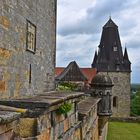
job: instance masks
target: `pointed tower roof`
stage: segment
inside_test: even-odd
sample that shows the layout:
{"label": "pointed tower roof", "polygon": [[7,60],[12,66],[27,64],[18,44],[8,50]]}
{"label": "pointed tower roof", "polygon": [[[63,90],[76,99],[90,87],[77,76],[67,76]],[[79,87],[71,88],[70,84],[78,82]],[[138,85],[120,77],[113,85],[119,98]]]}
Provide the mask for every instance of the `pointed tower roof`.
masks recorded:
{"label": "pointed tower roof", "polygon": [[97,51],[95,51],[94,60],[93,58],[92,68],[94,68],[97,61],[98,54],[97,56]]}
{"label": "pointed tower roof", "polygon": [[87,81],[87,79],[81,71],[79,67],[75,61],[71,61],[73,62],[70,62],[68,66],[63,70],[65,71],[62,71],[62,73],[56,77],[56,80],[63,81]]}
{"label": "pointed tower roof", "polygon": [[104,28],[115,27],[118,27],[111,18],[112,17],[110,17],[106,24],[102,27]]}
{"label": "pointed tower roof", "polygon": [[123,54],[121,43],[120,37],[119,34],[118,27],[111,18],[107,21],[107,22],[103,27],[101,38],[99,46],[99,51],[98,56],[96,62],[91,65],[96,67],[98,72],[102,71],[103,72],[109,71],[113,72],[124,71],[131,71],[131,66],[127,63],[128,66],[127,67],[125,62],[125,67],[124,65],[124,57],[125,59],[125,61],[128,62],[129,62],[127,51],[125,51],[125,56]]}
{"label": "pointed tower roof", "polygon": [[128,48],[125,48],[124,55],[124,57],[123,58],[125,63],[128,62],[126,63],[131,63],[128,56],[127,49]]}

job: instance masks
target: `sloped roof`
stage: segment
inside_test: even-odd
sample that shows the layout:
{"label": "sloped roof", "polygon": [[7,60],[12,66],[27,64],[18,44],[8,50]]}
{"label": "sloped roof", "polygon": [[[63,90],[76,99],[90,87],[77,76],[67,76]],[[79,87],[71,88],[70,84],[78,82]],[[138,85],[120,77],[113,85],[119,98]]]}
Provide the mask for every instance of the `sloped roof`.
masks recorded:
{"label": "sloped roof", "polygon": [[91,82],[93,78],[96,74],[97,73],[96,68],[80,68],[83,74],[85,75],[89,82]]}
{"label": "sloped roof", "polygon": [[125,63],[131,63],[128,56],[127,49],[125,47],[124,57],[123,58]]}
{"label": "sloped roof", "polygon": [[56,77],[61,74],[61,72],[66,68],[64,67],[56,67],[55,70],[55,77]]}
{"label": "sloped roof", "polygon": [[81,71],[79,67],[75,61],[71,61],[73,62],[70,62],[68,66],[56,77],[56,80],[63,81],[87,81],[88,80]]}
{"label": "sloped roof", "polygon": [[[96,68],[80,68],[80,70],[85,77],[87,78],[88,82],[91,82],[92,78],[96,75]],[[56,67],[55,70],[55,76],[56,78],[64,71],[65,67]]]}
{"label": "sloped roof", "polygon": [[93,61],[92,66],[93,68],[97,68],[97,71],[100,72],[105,72],[107,71],[114,72],[118,71],[123,72],[128,71],[126,72],[131,72],[131,67],[126,49],[125,51],[125,55],[123,56],[122,46],[121,45],[121,41],[120,39],[118,27],[111,18],[107,21],[107,22],[103,27],[100,43],[98,47],[99,47],[98,56],[95,52],[95,55],[96,61]]}
{"label": "sloped roof", "polygon": [[104,28],[113,27],[118,27],[110,17],[109,19],[105,25],[103,26]]}

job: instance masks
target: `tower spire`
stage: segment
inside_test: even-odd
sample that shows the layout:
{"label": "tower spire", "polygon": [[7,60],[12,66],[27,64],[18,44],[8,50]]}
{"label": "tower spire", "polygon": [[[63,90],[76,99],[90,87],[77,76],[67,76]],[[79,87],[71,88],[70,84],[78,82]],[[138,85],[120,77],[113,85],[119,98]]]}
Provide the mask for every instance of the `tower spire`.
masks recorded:
{"label": "tower spire", "polygon": [[111,18],[111,13],[110,11],[109,18],[110,20]]}
{"label": "tower spire", "polygon": [[123,60],[124,58],[124,62],[130,62],[128,56],[127,49],[125,45],[125,50]]}
{"label": "tower spire", "polygon": [[94,68],[97,61],[98,54],[97,56],[97,51],[95,51],[94,60],[93,58],[92,68]]}

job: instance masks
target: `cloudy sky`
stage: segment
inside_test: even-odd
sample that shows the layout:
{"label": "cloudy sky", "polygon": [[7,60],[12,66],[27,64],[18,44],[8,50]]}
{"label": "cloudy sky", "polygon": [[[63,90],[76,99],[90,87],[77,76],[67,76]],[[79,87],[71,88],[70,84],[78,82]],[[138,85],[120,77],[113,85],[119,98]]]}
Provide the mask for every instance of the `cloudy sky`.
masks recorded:
{"label": "cloudy sky", "polygon": [[132,83],[140,83],[140,20],[139,16],[140,12],[140,0],[58,0],[57,15],[57,45],[56,62],[56,66],[67,66],[69,62],[75,60],[80,67],[90,67],[92,62],[95,50],[97,50],[97,46],[99,45],[102,29],[102,27],[108,20],[110,15],[115,23],[119,26],[119,30],[122,46],[124,51],[125,43],[128,50],[129,57],[132,64]]}

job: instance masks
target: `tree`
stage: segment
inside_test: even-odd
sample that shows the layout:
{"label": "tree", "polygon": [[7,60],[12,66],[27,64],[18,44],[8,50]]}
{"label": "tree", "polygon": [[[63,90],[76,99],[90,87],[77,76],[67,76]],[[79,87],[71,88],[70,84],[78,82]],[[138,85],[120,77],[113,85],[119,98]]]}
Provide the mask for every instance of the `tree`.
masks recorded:
{"label": "tree", "polygon": [[136,94],[134,98],[132,99],[131,104],[131,115],[134,116],[140,116],[140,89]]}

